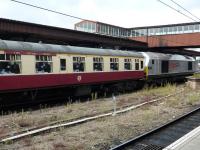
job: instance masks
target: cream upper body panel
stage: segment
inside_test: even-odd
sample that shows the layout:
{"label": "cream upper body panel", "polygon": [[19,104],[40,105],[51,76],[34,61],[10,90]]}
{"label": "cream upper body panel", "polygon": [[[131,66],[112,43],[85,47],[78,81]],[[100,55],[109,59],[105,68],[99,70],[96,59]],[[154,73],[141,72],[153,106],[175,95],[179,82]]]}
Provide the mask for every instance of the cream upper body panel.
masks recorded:
{"label": "cream upper body panel", "polygon": [[[58,45],[48,44],[36,43],[24,42],[8,41],[0,40],[0,53],[7,53],[7,51],[15,53],[18,52],[21,54],[21,74],[27,74],[44,73],[35,68],[37,65],[41,65],[42,61],[36,59],[38,55],[46,55],[51,58],[50,61],[43,62],[49,65],[51,71],[47,73],[77,73],[74,70],[74,57],[80,58],[84,58],[84,61],[82,63],[84,70],[83,72],[95,72],[94,67],[94,63],[93,59],[96,57],[98,58],[102,58],[103,62],[102,63],[103,68],[102,71],[104,72],[119,71],[134,71],[136,68],[136,61],[134,60],[139,60],[139,62],[144,61],[143,55],[137,52],[128,51],[114,50],[107,49],[87,48],[70,46]],[[129,70],[125,70],[124,65],[126,57],[127,58],[131,59],[131,65],[133,67]],[[111,59],[113,58],[118,61],[113,65],[118,65],[117,70],[111,70]],[[61,60],[64,60],[66,68],[61,70]],[[139,64],[139,69],[137,66],[137,70],[144,70],[140,62]]]}

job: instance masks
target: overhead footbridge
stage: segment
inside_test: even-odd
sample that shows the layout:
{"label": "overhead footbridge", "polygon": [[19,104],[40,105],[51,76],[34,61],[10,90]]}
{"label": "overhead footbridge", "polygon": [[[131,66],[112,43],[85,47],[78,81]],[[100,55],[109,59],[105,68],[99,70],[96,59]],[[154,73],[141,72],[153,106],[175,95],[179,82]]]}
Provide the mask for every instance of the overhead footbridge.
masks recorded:
{"label": "overhead footbridge", "polygon": [[131,39],[139,41],[147,42],[149,48],[197,48],[195,47],[199,48],[200,46],[200,22],[197,22],[193,23],[188,23],[176,24],[157,26],[141,27],[137,28],[133,28],[131,29],[130,38]]}

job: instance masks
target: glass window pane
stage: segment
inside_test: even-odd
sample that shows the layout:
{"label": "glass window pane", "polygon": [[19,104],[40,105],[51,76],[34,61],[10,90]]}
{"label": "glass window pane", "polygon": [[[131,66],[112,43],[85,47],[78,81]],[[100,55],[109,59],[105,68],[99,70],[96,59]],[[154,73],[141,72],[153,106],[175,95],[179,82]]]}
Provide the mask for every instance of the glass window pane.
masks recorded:
{"label": "glass window pane", "polygon": [[0,60],[5,60],[5,54],[0,54]]}
{"label": "glass window pane", "polygon": [[188,31],[188,26],[184,26],[184,31]]}
{"label": "glass window pane", "polygon": [[10,59],[10,54],[6,54],[6,60],[10,60],[11,58]]}
{"label": "glass window pane", "polygon": [[62,71],[66,70],[66,59],[60,59],[60,70]]}
{"label": "glass window pane", "polygon": [[183,26],[178,26],[178,31],[181,32],[182,32]]}
{"label": "glass window pane", "polygon": [[195,30],[199,30],[199,25],[197,23],[194,28]]}
{"label": "glass window pane", "polygon": [[193,31],[193,27],[195,27],[193,25],[189,25],[189,30]]}

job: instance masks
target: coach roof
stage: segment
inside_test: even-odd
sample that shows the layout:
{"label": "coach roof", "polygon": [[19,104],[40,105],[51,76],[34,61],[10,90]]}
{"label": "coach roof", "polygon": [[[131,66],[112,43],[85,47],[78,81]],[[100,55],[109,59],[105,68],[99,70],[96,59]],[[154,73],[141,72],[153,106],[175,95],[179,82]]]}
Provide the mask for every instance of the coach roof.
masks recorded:
{"label": "coach roof", "polygon": [[119,56],[132,57],[130,56],[137,57],[143,57],[143,55],[137,52],[129,51],[116,50],[97,48],[92,48],[80,47],[70,46],[60,45],[48,44],[38,43],[24,42],[14,41],[0,40],[0,48],[1,50],[26,51],[41,52],[60,53],[80,54],[88,55],[92,55],[109,56]]}

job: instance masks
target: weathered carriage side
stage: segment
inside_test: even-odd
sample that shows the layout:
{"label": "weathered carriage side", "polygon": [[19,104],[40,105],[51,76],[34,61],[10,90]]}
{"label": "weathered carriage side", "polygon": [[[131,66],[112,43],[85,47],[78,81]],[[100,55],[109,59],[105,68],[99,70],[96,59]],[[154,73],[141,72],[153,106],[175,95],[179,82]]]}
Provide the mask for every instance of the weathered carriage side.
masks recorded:
{"label": "weathered carriage side", "polygon": [[[140,53],[116,50],[88,48],[68,46],[36,43],[9,41],[5,41],[1,40],[0,43],[0,93],[27,91],[55,88],[70,88],[69,93],[70,94],[80,95],[89,94],[94,90],[98,90],[106,85],[111,89],[116,89],[123,84],[123,89],[136,87],[135,83],[144,78],[143,64],[144,58]],[[71,92],[72,88],[75,92]]]}

